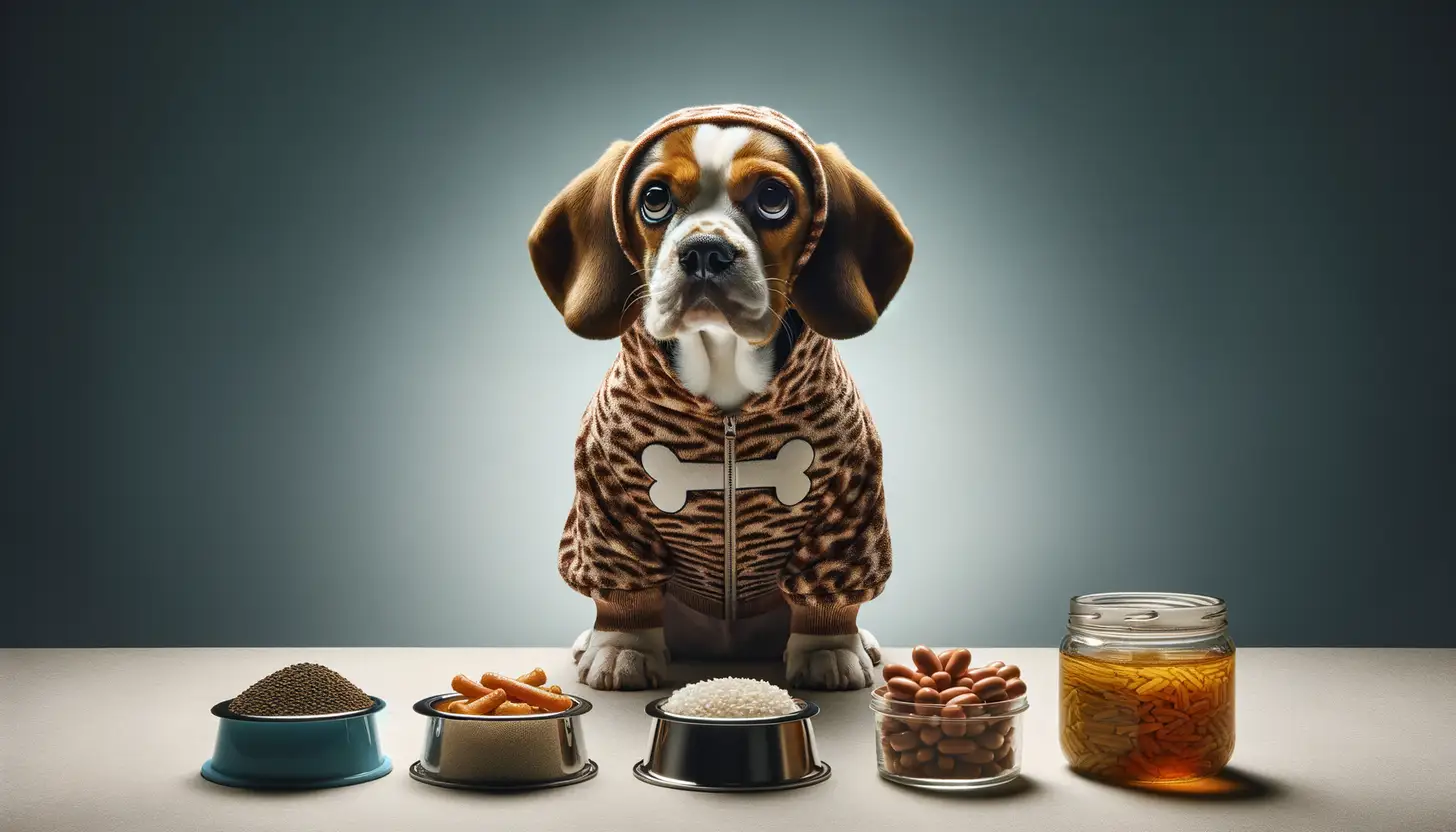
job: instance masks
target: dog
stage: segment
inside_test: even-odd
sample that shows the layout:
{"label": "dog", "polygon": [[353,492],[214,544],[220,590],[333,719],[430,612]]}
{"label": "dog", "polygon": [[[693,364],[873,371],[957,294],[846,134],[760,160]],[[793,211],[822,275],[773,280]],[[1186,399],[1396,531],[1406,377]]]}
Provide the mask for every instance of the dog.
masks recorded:
{"label": "dog", "polygon": [[583,417],[575,451],[576,491],[559,548],[559,572],[569,586],[595,600],[596,620],[572,647],[580,681],[602,691],[659,687],[671,660],[783,660],[791,687],[844,691],[870,686],[880,656],[873,635],[857,627],[858,607],[881,593],[890,574],[891,549],[881,474],[881,445],[875,426],[833,343],[870,331],[907,278],[914,240],[893,205],[835,144],[816,144],[794,121],[770,108],[724,105],[684,109],[664,117],[633,141],[617,141],[545,206],[528,237],[528,251],[539,281],[570,331],[586,339],[621,339],[622,349]]}

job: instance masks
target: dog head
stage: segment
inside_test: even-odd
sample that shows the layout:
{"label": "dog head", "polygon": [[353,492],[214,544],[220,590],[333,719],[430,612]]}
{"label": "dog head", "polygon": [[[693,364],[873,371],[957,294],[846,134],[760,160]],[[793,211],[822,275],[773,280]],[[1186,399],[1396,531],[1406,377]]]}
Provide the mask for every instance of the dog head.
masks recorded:
{"label": "dog head", "polygon": [[830,338],[850,338],[870,331],[905,279],[914,243],[894,207],[834,144],[816,145],[789,119],[764,108],[729,107],[682,110],[662,120],[633,142],[615,141],[592,167],[581,173],[543,210],[527,243],[539,280],[572,331],[586,338],[617,338],[639,313],[650,335],[665,340],[706,328],[726,329],[757,345],[772,340],[788,307],[794,307],[810,328]]}

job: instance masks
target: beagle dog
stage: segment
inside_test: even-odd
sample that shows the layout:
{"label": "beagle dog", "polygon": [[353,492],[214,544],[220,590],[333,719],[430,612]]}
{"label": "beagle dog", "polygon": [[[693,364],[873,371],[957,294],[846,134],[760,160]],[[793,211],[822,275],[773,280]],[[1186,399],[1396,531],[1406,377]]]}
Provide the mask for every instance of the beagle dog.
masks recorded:
{"label": "beagle dog", "polygon": [[595,689],[642,689],[661,685],[670,659],[740,660],[783,659],[790,686],[813,689],[857,689],[871,685],[879,646],[857,624],[858,607],[881,593],[890,574],[891,551],[882,484],[880,437],[833,343],[871,330],[907,277],[913,241],[891,202],[832,144],[815,144],[795,122],[768,108],[728,105],[683,109],[662,119],[631,142],[617,141],[546,206],[528,237],[529,254],[540,283],[571,331],[587,339],[621,339],[622,349],[583,417],[575,452],[576,491],[560,544],[558,569],[569,586],[596,602],[596,622],[573,646],[580,679]]}

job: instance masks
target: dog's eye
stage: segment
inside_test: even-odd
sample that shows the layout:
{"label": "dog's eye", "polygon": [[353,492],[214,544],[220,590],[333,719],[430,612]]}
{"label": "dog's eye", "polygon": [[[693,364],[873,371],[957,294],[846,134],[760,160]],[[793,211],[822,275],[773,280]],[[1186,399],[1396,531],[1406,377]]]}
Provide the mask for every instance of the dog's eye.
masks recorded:
{"label": "dog's eye", "polygon": [[768,179],[761,182],[755,193],[756,208],[761,217],[767,220],[776,221],[784,219],[792,208],[793,201],[791,190],[782,182],[775,179]]}
{"label": "dog's eye", "polygon": [[643,190],[640,202],[640,208],[643,219],[650,224],[655,224],[664,221],[673,213],[673,202],[670,190],[664,185],[660,183],[651,183]]}

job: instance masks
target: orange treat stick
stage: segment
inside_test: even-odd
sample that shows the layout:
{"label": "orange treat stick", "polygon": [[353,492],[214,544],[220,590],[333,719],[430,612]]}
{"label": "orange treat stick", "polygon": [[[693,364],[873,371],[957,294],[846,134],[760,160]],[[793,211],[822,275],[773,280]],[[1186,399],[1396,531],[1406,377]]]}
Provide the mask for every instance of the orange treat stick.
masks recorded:
{"label": "orange treat stick", "polygon": [[475,715],[485,715],[490,713],[506,702],[507,696],[504,690],[492,690],[486,695],[470,702],[463,709],[464,713]]}
{"label": "orange treat stick", "polygon": [[486,673],[481,677],[480,684],[485,687],[493,689],[503,689],[511,699],[539,707],[548,712],[562,712],[572,707],[573,701],[567,696],[550,692],[495,673]]}
{"label": "orange treat stick", "polygon": [[468,700],[473,701],[489,694],[490,689],[476,682],[463,674],[455,676],[451,683],[451,688]]}
{"label": "orange treat stick", "polygon": [[507,701],[502,704],[494,711],[493,715],[498,716],[522,716],[531,715],[535,712],[531,706],[524,703]]}
{"label": "orange treat stick", "polygon": [[545,670],[539,667],[526,674],[517,677],[517,681],[533,686],[540,687],[544,686],[547,680],[547,676]]}

